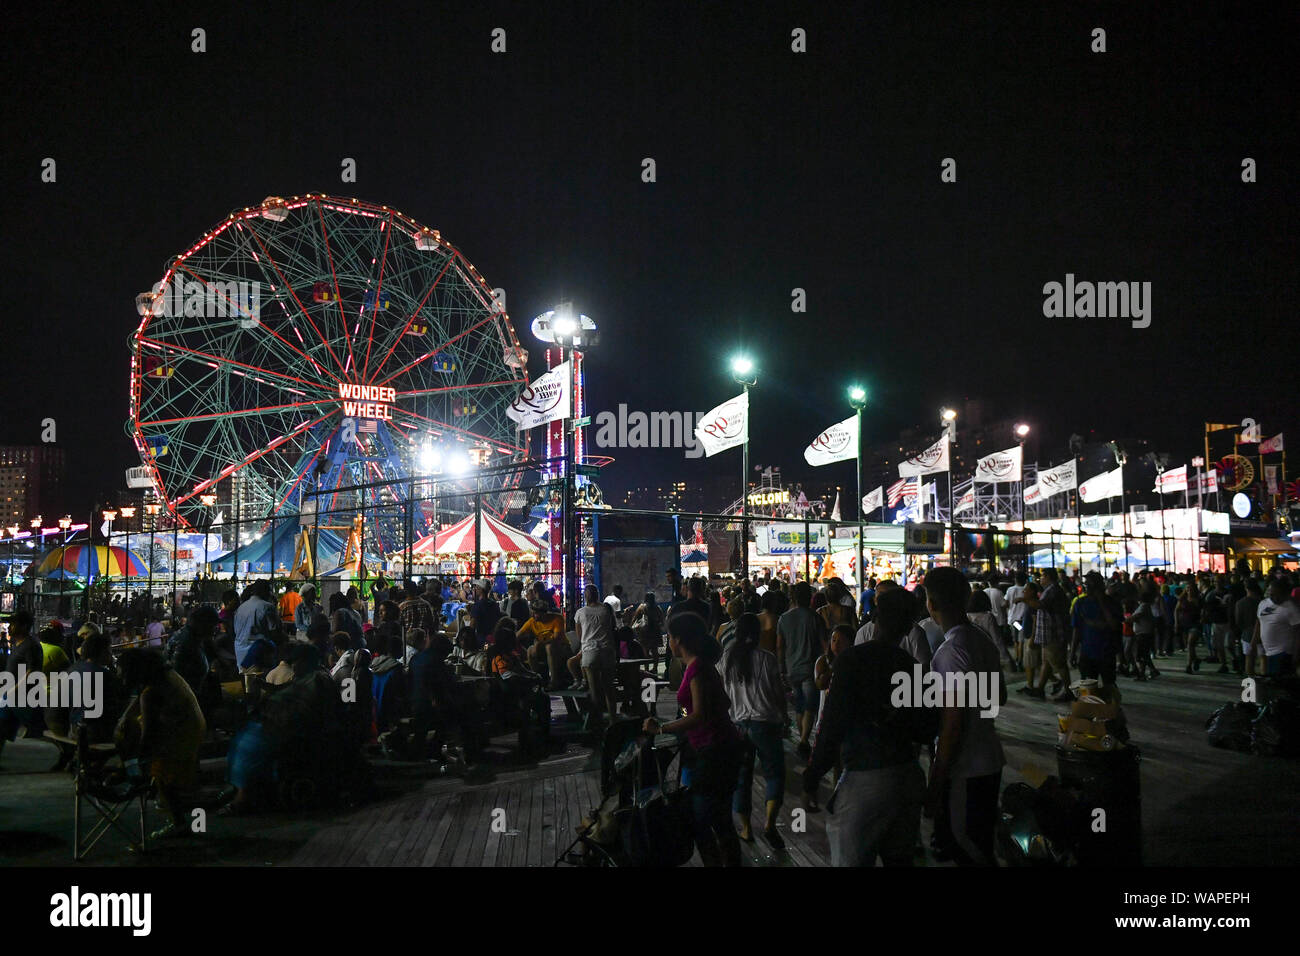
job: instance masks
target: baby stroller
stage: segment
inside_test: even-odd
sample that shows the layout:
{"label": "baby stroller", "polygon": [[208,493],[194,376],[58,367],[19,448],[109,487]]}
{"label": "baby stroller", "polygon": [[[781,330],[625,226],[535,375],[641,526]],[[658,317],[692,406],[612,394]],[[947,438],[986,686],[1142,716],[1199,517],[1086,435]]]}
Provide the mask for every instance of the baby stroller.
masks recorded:
{"label": "baby stroller", "polygon": [[[676,865],[664,857],[688,859],[693,851],[690,824],[684,810],[685,793],[679,779],[670,786],[665,782],[666,772],[678,754],[679,745],[656,747],[652,738],[641,731],[641,718],[614,720],[604,735],[601,747],[601,802],[584,817],[573,840],[558,856],[554,865],[621,867]],[[651,854],[647,848],[647,836],[660,843]],[[647,834],[647,822],[654,833]]]}

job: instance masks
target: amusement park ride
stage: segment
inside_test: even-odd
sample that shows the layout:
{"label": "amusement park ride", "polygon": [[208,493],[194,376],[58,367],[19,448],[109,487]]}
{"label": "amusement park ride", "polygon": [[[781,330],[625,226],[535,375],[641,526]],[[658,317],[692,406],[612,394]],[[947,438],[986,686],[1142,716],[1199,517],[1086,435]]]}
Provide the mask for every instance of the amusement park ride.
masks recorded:
{"label": "amusement park ride", "polygon": [[[503,305],[474,266],[440,234],[393,209],[358,200],[309,194],[285,199],[275,197],[234,212],[167,264],[161,281],[135,301],[140,320],[131,338],[130,417],[126,428],[138,451],[151,493],[180,528],[203,527],[209,514],[199,497],[230,488],[236,522],[256,516],[263,530],[274,518],[311,515],[313,526],[347,533],[342,564],[369,553],[390,554],[432,522],[417,504],[418,527],[404,528],[403,510],[430,448],[441,449],[443,458],[499,466],[528,458],[527,439],[503,413],[511,398],[527,383],[527,358]],[[466,468],[440,477],[441,486],[484,491],[484,508],[501,514],[522,470]],[[300,554],[292,562],[297,574],[309,569]]]}

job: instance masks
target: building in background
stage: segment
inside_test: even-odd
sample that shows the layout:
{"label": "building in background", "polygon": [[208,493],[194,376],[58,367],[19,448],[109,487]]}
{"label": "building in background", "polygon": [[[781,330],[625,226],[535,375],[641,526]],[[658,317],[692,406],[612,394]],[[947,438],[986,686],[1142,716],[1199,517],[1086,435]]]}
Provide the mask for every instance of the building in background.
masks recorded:
{"label": "building in background", "polygon": [[0,446],[0,509],[4,526],[15,523],[25,526],[30,519],[40,515],[52,522],[65,506],[62,495],[65,466],[64,450],[51,444]]}

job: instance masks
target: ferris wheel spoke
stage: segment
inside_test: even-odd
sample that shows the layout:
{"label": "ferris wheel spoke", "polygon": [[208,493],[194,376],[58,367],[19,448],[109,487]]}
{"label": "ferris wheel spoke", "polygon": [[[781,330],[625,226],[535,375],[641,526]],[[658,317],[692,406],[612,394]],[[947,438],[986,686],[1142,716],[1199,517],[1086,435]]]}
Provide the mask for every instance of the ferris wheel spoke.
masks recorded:
{"label": "ferris wheel spoke", "polygon": [[440,271],[429,286],[417,307],[402,328],[381,361],[377,364],[375,372],[366,380],[368,384],[374,384],[374,378],[381,374],[388,361],[423,309],[429,298],[435,291],[454,260],[455,254],[449,254],[446,259]]}
{"label": "ferris wheel spoke", "polygon": [[478,322],[454,336],[446,340],[441,344],[395,372],[376,384],[381,386],[389,384],[393,379],[410,371],[422,363],[432,358],[449,347],[456,342],[497,318],[495,313],[485,317]]}
{"label": "ferris wheel spoke", "polygon": [[[155,346],[165,351],[170,350],[204,360],[205,364],[216,363],[231,366],[261,375],[293,382],[315,390],[323,390],[320,381],[314,382],[293,375],[238,361],[230,357],[192,348],[168,341],[140,336],[138,340],[141,344]],[[328,389],[324,389],[328,394]]]}
{"label": "ferris wheel spoke", "polygon": [[[328,355],[333,359],[335,364],[339,369],[340,375],[321,369],[342,384],[345,366],[338,359],[328,341],[318,328],[280,267],[271,254],[261,236],[249,224],[248,229],[250,234],[257,243],[263,254],[279,279],[281,288],[292,298],[303,318],[318,336]],[[271,334],[293,348],[290,343],[268,328]],[[298,352],[306,358],[305,354]],[[258,327],[265,327],[264,324]]]}
{"label": "ferris wheel spoke", "polygon": [[146,421],[139,421],[141,428],[177,424],[181,424],[230,418],[241,418],[288,411],[300,408],[317,407],[328,404],[337,404],[337,399],[329,398],[319,400],[236,410],[223,410],[218,412]]}
{"label": "ferris wheel spoke", "polygon": [[248,454],[240,461],[226,467],[218,474],[197,485],[189,492],[174,499],[174,503],[178,505],[192,498],[221,481],[227,478],[280,447],[291,439],[306,432],[339,412],[335,410],[306,422],[283,434],[266,446]]}
{"label": "ferris wheel spoke", "polygon": [[526,378],[518,378],[462,385],[454,385],[431,388],[396,391],[396,398],[423,396],[453,392],[473,391],[486,388],[501,387],[518,384],[526,384]]}
{"label": "ferris wheel spoke", "polygon": [[[258,315],[259,320],[255,328],[263,330],[271,335],[273,339],[281,344],[289,350],[290,355],[276,354],[278,359],[287,363],[292,362],[292,356],[296,355],[302,358],[306,358],[312,365],[324,374],[330,375],[336,378],[336,381],[342,381],[314,360],[311,356],[303,352],[297,348],[287,339],[281,336],[264,321],[265,315]],[[187,263],[183,270],[187,274],[191,276],[199,282],[205,285],[216,285],[213,281],[206,278],[190,268]],[[293,290],[286,285],[290,295],[294,295]],[[268,350],[273,348],[268,342],[267,344]],[[301,303],[298,302],[299,308],[302,308]],[[272,260],[272,265],[274,268],[275,264]],[[278,267],[276,267],[278,275],[279,273]],[[280,280],[283,282],[283,275]],[[251,226],[249,230],[252,234]],[[295,301],[297,301],[295,294]],[[310,324],[309,316],[308,320]]]}
{"label": "ferris wheel spoke", "polygon": [[367,338],[367,345],[364,363],[360,372],[360,380],[365,382],[368,369],[370,356],[383,288],[383,280],[388,251],[393,229],[393,217],[390,212],[386,225],[384,247],[381,255],[379,273],[375,293],[375,300],[371,307],[371,319],[369,332]]}
{"label": "ferris wheel spoke", "polygon": [[355,357],[352,342],[352,337],[348,330],[348,321],[338,281],[337,271],[325,221],[323,208],[318,204],[316,208],[327,259],[329,265],[332,284],[336,303],[339,311],[340,321],[347,345],[349,358],[348,365],[344,368],[355,368]]}

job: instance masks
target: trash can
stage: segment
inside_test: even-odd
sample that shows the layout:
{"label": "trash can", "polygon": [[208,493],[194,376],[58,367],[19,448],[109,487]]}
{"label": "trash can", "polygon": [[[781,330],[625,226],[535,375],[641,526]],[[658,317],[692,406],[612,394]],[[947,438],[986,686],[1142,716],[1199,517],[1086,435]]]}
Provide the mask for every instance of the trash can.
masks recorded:
{"label": "trash can", "polygon": [[[1129,746],[1111,751],[1087,751],[1057,748],[1058,772],[1062,785],[1080,792],[1079,822],[1077,827],[1076,856],[1081,866],[1140,866],[1142,851],[1140,768],[1140,752],[1137,747]],[[1105,811],[1105,831],[1096,832],[1094,818],[1097,808]]]}

